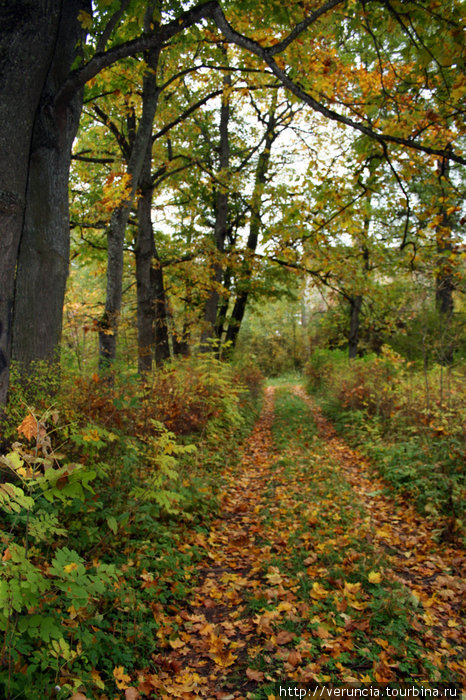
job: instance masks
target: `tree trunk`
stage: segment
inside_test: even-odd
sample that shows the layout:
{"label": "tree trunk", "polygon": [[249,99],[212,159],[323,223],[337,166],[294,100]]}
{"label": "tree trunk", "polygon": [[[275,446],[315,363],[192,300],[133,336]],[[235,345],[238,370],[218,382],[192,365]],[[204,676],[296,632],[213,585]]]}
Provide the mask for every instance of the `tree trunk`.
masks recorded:
{"label": "tree trunk", "polygon": [[138,202],[138,227],[135,251],[137,295],[137,320],[138,342],[138,371],[142,374],[152,371],[152,356],[154,345],[154,314],[151,279],[151,273],[153,250],[153,236],[151,216],[152,194],[151,171],[151,143],[146,156],[141,178],[140,195]]}
{"label": "tree trunk", "polygon": [[155,340],[154,356],[156,365],[160,365],[170,358],[170,352],[168,326],[167,310],[163,269],[160,264],[156,248],[154,246],[154,259],[151,270],[151,281],[153,305],[155,312],[154,320]]}
{"label": "tree trunk", "polygon": [[[36,112],[52,58],[57,37],[62,0],[17,0],[13,2],[2,0],[0,4],[0,175],[0,228],[1,232],[0,255],[0,407],[6,403],[8,389],[12,331],[13,305],[17,257],[23,224],[32,132]],[[31,54],[35,58],[31,64]]]}
{"label": "tree trunk", "polygon": [[451,223],[448,216],[445,203],[448,197],[449,162],[446,160],[439,164],[439,176],[441,195],[441,215],[442,219],[436,230],[436,238],[438,262],[435,282],[436,284],[435,294],[436,308],[440,315],[442,327],[442,335],[445,339],[439,358],[440,364],[447,366],[453,363],[453,344],[451,338],[448,338],[448,327],[454,308],[453,293],[455,289],[452,260],[453,252],[453,245],[451,233]]}
{"label": "tree trunk", "polygon": [[124,259],[124,239],[126,227],[137,189],[147,150],[150,146],[153,122],[157,106],[160,91],[157,85],[156,72],[160,52],[160,48],[149,51],[146,60],[149,69],[145,75],[143,85],[143,101],[142,114],[134,140],[127,170],[131,178],[130,188],[127,196],[121,205],[116,208],[112,214],[107,236],[108,242],[106,303],[99,333],[99,363],[101,369],[107,369],[114,360],[116,356],[117,337],[122,301],[123,263]]}
{"label": "tree trunk", "polygon": [[151,371],[153,354],[157,364],[161,364],[170,357],[163,270],[158,261],[157,253],[154,242],[151,214],[153,187],[151,173],[151,156],[152,144],[149,145],[141,176],[141,194],[138,204],[138,235],[136,247],[137,312],[138,336],[138,367],[140,374]]}
{"label": "tree trunk", "polygon": [[77,55],[77,45],[85,36],[77,17],[80,10],[91,11],[90,3],[83,0],[68,0],[61,14],[52,60],[34,123],[31,146],[25,214],[17,267],[13,331],[13,358],[18,361],[23,372],[28,372],[32,361],[44,360],[50,363],[58,362],[62,323],[63,302],[69,265],[69,231],[68,186],[72,143],[77,131],[82,104],[82,91],[77,92],[65,103],[54,103],[54,98],[66,78]]}
{"label": "tree trunk", "polygon": [[251,214],[246,254],[241,275],[242,279],[239,286],[244,288],[238,293],[230,318],[226,337],[226,341],[231,343],[231,348],[235,346],[246,308],[252,271],[251,257],[255,253],[258,243],[261,225],[261,213],[262,195],[269,165],[272,145],[277,136],[275,115],[277,104],[277,91],[274,91],[269,112],[264,147],[259,157],[256,169],[254,187],[251,203]]}
{"label": "tree trunk", "polygon": [[348,340],[349,354],[349,358],[352,359],[357,357],[359,339],[360,319],[360,313],[362,305],[362,295],[357,295],[350,298],[350,327]]}
{"label": "tree trunk", "polygon": [[227,268],[222,278],[222,285],[225,291],[225,292],[219,300],[217,312],[217,319],[215,331],[215,335],[220,341],[218,349],[217,350],[220,357],[220,345],[224,331],[226,322],[229,303],[230,291],[232,280],[231,270]]}
{"label": "tree trunk", "polygon": [[[224,73],[223,84],[223,90],[220,115],[219,169],[218,174],[219,181],[216,201],[214,238],[215,250],[218,257],[213,266],[213,273],[212,288],[204,308],[204,329],[201,336],[201,347],[208,351],[214,349],[209,341],[216,340],[217,316],[220,294],[219,290],[221,285],[223,272],[220,258],[224,252],[228,223],[228,202],[229,194],[225,180],[230,166],[230,153],[229,132],[231,75],[228,71]],[[227,52],[224,48],[225,57]]]}

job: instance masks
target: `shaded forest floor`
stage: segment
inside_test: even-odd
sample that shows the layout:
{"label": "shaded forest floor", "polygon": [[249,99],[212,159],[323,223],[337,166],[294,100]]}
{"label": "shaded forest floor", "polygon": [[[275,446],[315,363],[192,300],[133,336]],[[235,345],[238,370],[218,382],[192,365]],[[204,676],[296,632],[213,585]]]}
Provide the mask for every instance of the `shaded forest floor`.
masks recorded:
{"label": "shaded forest floor", "polygon": [[[408,504],[390,493],[384,483],[374,476],[364,458],[337,436],[334,430],[300,386],[266,389],[262,413],[245,445],[238,465],[226,471],[220,511],[207,533],[201,529],[190,531],[181,547],[205,552],[194,577],[187,571],[188,596],[185,601],[167,608],[155,600],[152,609],[158,628],[158,651],[132,682],[142,696],[192,698],[279,698],[281,688],[340,683],[461,682],[465,677],[460,606],[464,592],[461,568],[465,561],[457,545],[437,543],[435,529]],[[128,688],[126,697],[139,697]]]}

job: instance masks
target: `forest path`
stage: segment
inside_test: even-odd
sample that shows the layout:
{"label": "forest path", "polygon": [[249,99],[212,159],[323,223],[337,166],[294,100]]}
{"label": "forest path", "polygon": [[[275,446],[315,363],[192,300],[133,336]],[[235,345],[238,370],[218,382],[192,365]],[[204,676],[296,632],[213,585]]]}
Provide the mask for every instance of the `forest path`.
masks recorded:
{"label": "forest path", "polygon": [[140,674],[139,692],[148,697],[229,700],[245,698],[279,698],[280,689],[334,683],[429,681],[458,682],[465,674],[460,659],[461,554],[453,546],[441,547],[434,541],[431,527],[407,504],[384,494],[385,484],[369,473],[368,463],[339,437],[301,387],[266,388],[262,413],[250,437],[246,440],[239,465],[227,469],[219,516],[211,523],[209,532],[194,532],[184,547],[199,547],[207,553],[198,567],[199,576],[183,605],[166,609],[154,603],[154,616],[160,626],[158,636],[163,652],[153,656],[156,672]]}

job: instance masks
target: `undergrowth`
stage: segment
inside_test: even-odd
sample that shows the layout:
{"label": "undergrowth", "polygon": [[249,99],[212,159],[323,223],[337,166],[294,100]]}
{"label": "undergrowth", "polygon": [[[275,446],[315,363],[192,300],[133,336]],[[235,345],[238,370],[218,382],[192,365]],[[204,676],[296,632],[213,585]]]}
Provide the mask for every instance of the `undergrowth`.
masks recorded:
{"label": "undergrowth", "polygon": [[98,377],[64,378],[63,389],[49,408],[40,405],[42,383],[29,382],[26,395],[18,385],[13,389],[11,405],[2,425],[4,452],[0,458],[0,535],[2,543],[2,566],[0,570],[0,629],[3,635],[0,672],[0,687],[5,698],[67,698],[82,691],[88,699],[129,688],[128,674],[157,651],[157,606],[171,607],[183,600],[196,574],[196,562],[203,554],[201,546],[184,546],[193,533],[205,531],[217,507],[216,494],[221,486],[221,469],[225,462],[238,459],[238,445],[253,423],[262,376],[252,366],[230,367],[205,356],[169,365],[142,384],[131,374],[107,384]]}
{"label": "undergrowth", "polygon": [[464,427],[465,409],[463,397],[464,378],[461,367],[447,368],[436,366],[427,371],[404,359],[386,347],[381,356],[370,355],[350,361],[342,351],[316,351],[305,370],[309,390],[317,396],[323,409],[339,431],[371,457],[379,472],[395,490],[409,495],[420,511],[439,521],[439,535],[450,538],[464,530]]}

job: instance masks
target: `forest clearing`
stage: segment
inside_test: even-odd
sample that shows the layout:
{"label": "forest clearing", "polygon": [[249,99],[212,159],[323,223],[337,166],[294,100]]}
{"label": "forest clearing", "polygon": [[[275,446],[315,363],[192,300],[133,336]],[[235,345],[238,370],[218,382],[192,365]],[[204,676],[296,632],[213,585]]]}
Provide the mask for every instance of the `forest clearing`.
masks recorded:
{"label": "forest clearing", "polygon": [[465,397],[464,14],[460,0],[6,0],[0,4],[0,696],[7,700],[274,699],[282,697],[368,697],[458,697],[466,682],[464,653]]}

